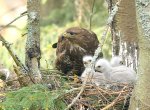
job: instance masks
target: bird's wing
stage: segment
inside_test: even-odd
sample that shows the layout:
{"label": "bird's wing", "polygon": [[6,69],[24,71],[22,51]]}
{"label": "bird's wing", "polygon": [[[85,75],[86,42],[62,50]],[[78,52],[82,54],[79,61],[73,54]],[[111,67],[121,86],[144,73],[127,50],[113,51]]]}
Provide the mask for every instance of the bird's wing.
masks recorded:
{"label": "bird's wing", "polygon": [[64,71],[65,75],[69,70],[73,69],[73,66],[69,56],[65,53],[65,51],[57,55],[57,60],[56,58],[55,64],[57,69],[62,70],[63,73]]}
{"label": "bird's wing", "polygon": [[129,74],[120,73],[116,73],[114,74],[109,78],[113,81],[115,81],[125,83],[135,82],[136,78],[133,76]]}
{"label": "bird's wing", "polygon": [[133,72],[129,69],[125,67],[120,67],[122,66],[116,68],[115,66],[110,73],[110,79],[119,81],[120,82],[125,82],[132,81],[136,80],[136,77],[134,72]]}

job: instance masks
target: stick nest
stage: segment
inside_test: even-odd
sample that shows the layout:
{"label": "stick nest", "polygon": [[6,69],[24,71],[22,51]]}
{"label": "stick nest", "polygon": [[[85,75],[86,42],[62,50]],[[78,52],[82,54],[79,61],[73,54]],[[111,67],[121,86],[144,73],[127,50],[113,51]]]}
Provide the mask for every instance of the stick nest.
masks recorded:
{"label": "stick nest", "polygon": [[[69,110],[87,110],[85,109],[92,110],[99,110],[97,109],[106,110],[110,109],[113,110],[128,110],[131,93],[133,89],[133,85],[116,83],[111,83],[111,87],[101,86],[96,86],[95,84],[91,84],[87,83],[85,87],[83,92],[77,100]],[[53,70],[55,71],[49,70],[48,72],[49,75],[45,75],[44,81],[48,83],[50,81],[51,81],[50,83],[51,89],[57,89],[63,87],[61,86],[68,87],[70,92],[66,93],[63,97],[65,101],[65,102],[68,106],[78,94],[80,91],[82,87],[82,83],[81,82],[77,82],[79,83],[73,81],[74,77],[75,76],[64,76],[57,74],[60,72]],[[65,79],[67,81],[63,82],[66,84],[63,84],[61,79]],[[43,74],[47,73],[46,71],[43,71]]]}
{"label": "stick nest", "polygon": [[[72,104],[69,108],[64,110],[128,110],[129,102],[131,94],[133,87],[132,85],[123,84],[113,83],[110,85],[108,85],[112,87],[101,86],[97,86],[94,84],[89,84],[91,83],[86,84],[83,91],[80,95],[79,98],[76,99],[76,101],[73,101],[79,94],[83,86],[82,82],[74,82],[75,77],[73,76],[68,76],[60,74],[62,72],[60,72],[56,70],[41,70],[43,77],[42,81],[42,85],[46,86],[50,92],[62,91],[60,96],[58,98],[59,100],[63,100],[64,103],[69,106],[71,104]],[[4,91],[4,93],[6,93],[11,90],[7,88],[9,88],[8,86]],[[4,99],[7,97],[5,96],[1,97],[1,99]],[[15,90],[15,88],[12,89]]]}

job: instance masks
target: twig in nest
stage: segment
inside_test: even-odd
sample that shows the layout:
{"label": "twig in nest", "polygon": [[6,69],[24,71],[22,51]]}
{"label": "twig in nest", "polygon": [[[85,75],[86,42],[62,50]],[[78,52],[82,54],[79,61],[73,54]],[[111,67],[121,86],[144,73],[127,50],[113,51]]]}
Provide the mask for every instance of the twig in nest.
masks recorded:
{"label": "twig in nest", "polygon": [[1,28],[0,31],[1,31],[6,28],[14,22],[20,18],[26,15],[27,15],[27,11],[26,11],[22,13],[21,12],[20,16],[17,17],[9,23]]}
{"label": "twig in nest", "polygon": [[72,104],[69,104],[65,110],[68,110],[76,103],[80,96],[83,92],[86,86],[86,83],[88,79],[88,76],[87,76],[84,81],[81,87],[81,89],[77,96],[75,97],[71,103]]}
{"label": "twig in nest", "polygon": [[107,99],[102,93],[99,89],[100,88],[96,86],[96,88],[102,97],[108,102],[109,102]]}
{"label": "twig in nest", "polygon": [[113,101],[111,101],[113,102],[101,109],[102,110],[107,110],[111,107],[115,105],[121,96],[122,95],[122,91],[127,87],[125,86],[120,93],[117,98]]}

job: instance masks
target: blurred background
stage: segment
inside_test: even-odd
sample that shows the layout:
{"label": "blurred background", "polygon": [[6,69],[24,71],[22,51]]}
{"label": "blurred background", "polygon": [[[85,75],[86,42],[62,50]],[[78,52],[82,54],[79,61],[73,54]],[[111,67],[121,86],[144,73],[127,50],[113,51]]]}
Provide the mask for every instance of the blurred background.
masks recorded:
{"label": "blurred background", "polygon": [[[84,28],[89,29],[90,14],[91,14],[93,0],[41,0],[41,32],[41,53],[42,51],[41,66],[44,68],[53,68],[54,65],[55,53],[56,50],[52,48],[52,44],[56,42],[57,42],[58,36],[62,33],[68,28],[70,27],[79,26]],[[4,29],[3,28],[3,27],[17,17],[22,13],[26,11],[26,4],[27,0],[0,0],[0,34],[8,41],[13,45],[10,46],[14,49],[13,50],[24,64],[25,54],[25,48],[27,28],[27,16],[25,16],[19,19],[13,23],[8,27]],[[94,31],[97,35],[99,40],[101,39],[102,33],[106,24],[108,16],[108,12],[107,5],[104,1],[105,0],[95,0],[94,11],[93,17],[92,20],[92,31]],[[12,69],[14,63],[11,57],[4,46],[3,47],[1,41],[0,44],[0,63],[1,63],[5,66],[10,69]],[[111,54],[111,38],[109,34],[108,37],[104,46],[104,51],[103,49],[104,55],[105,57],[110,58]]]}

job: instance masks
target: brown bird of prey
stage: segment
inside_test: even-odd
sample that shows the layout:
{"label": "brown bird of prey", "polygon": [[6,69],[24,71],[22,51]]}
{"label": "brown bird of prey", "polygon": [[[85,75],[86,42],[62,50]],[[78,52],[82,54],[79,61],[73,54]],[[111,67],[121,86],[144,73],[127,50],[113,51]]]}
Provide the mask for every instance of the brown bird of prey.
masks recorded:
{"label": "brown bird of prey", "polygon": [[57,43],[53,44],[53,48],[57,48],[56,53],[57,59],[56,57],[55,65],[57,69],[62,71],[62,72],[66,74],[71,73],[75,73],[80,76],[82,73],[84,69],[83,61],[82,60],[83,56],[88,55],[94,55],[95,49],[97,49],[99,42],[97,37],[95,33],[91,31],[87,30],[83,28],[77,27],[74,27],[67,29],[64,33],[59,36],[58,41]]}

